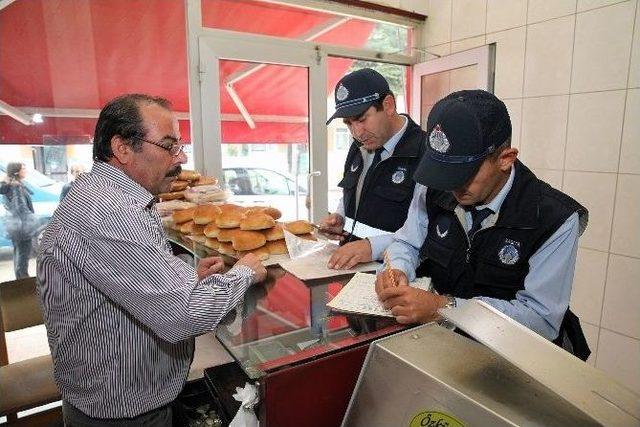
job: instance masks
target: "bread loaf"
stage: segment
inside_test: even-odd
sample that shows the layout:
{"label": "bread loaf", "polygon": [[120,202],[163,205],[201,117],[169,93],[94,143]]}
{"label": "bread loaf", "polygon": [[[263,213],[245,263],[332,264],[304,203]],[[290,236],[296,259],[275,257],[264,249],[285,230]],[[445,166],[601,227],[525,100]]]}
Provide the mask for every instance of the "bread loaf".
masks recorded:
{"label": "bread loaf", "polygon": [[170,192],[176,192],[185,190],[189,184],[189,182],[187,181],[177,180],[172,182],[170,188]]}
{"label": "bread loaf", "polygon": [[259,260],[264,261],[268,259],[270,255],[269,251],[268,250],[265,246],[249,251],[238,251],[237,253],[237,257],[240,258],[250,253],[255,255]]}
{"label": "bread loaf", "polygon": [[178,180],[189,181],[194,181],[200,178],[200,173],[196,171],[190,170],[182,170],[178,176]]}
{"label": "bread loaf", "polygon": [[192,220],[185,222],[180,224],[180,232],[184,234],[191,234],[194,224]]}
{"label": "bread loaf", "polygon": [[172,217],[175,224],[180,224],[193,220],[193,216],[195,211],[195,208],[189,208],[185,209],[177,210],[172,213]]}
{"label": "bread loaf", "polygon": [[156,196],[163,201],[176,200],[184,198],[185,192],[183,191],[179,191],[175,192],[160,193]]}
{"label": "bread loaf", "polygon": [[194,220],[192,227],[191,225],[191,229],[190,234],[193,236],[204,236],[204,228],[205,226],[200,224],[196,224]]}
{"label": "bread loaf", "polygon": [[288,254],[286,243],[284,239],[280,240],[272,241],[267,242],[265,246],[269,251],[270,255],[275,255]]}
{"label": "bread loaf", "polygon": [[212,249],[217,250],[220,244],[218,240],[214,238],[209,238],[207,237],[204,243],[205,246]]}
{"label": "bread loaf", "polygon": [[224,211],[224,210],[216,217],[215,221],[216,225],[220,228],[235,228],[239,227],[242,217],[241,211],[232,210]]}
{"label": "bread loaf", "polygon": [[240,231],[240,230],[236,228],[234,229],[220,229],[218,233],[217,239],[221,242],[232,242],[233,237],[236,232]]}
{"label": "bread loaf", "polygon": [[215,185],[219,184],[218,183],[218,179],[214,177],[210,177],[202,176],[200,178],[193,182],[192,181],[192,186]]}
{"label": "bread loaf", "polygon": [[262,209],[262,212],[270,216],[275,220],[279,219],[282,215],[281,211],[273,207],[266,207]]}
{"label": "bread loaf", "polygon": [[306,234],[313,232],[313,228],[309,222],[304,220],[300,220],[287,223],[284,226],[285,229],[295,235]]}
{"label": "bread loaf", "polygon": [[267,241],[273,241],[277,240],[284,239],[284,234],[281,223],[276,223],[276,225],[270,229],[264,230],[263,231]]}
{"label": "bread loaf", "polygon": [[239,225],[241,230],[262,230],[271,228],[276,225],[275,220],[270,216],[264,213],[260,212],[245,214],[241,220]]}
{"label": "bread loaf", "polygon": [[232,244],[234,249],[238,251],[246,251],[256,249],[265,245],[266,241],[265,236],[261,233],[257,231],[251,231],[237,230],[232,236]]}
{"label": "bread loaf", "polygon": [[203,231],[205,236],[209,237],[210,238],[217,238],[220,230],[216,225],[214,222],[213,222],[206,225]]}
{"label": "bread loaf", "polygon": [[216,250],[221,254],[227,255],[229,256],[236,257],[237,253],[233,248],[232,244],[228,242],[220,242],[219,246]]}
{"label": "bread loaf", "polygon": [[221,212],[220,208],[217,206],[209,204],[204,204],[202,205],[198,205],[194,212],[193,220],[197,224],[208,224],[214,221]]}

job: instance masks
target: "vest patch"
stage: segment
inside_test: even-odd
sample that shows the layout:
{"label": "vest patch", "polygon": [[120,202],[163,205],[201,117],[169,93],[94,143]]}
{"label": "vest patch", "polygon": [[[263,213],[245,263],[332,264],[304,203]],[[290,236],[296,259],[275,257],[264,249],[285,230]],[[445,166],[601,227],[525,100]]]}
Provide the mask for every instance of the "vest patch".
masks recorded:
{"label": "vest patch", "polygon": [[520,254],[519,250],[520,246],[520,243],[510,239],[506,239],[502,247],[498,253],[498,257],[500,261],[504,264],[509,265],[513,265],[518,262],[520,258]]}
{"label": "vest patch", "polygon": [[435,229],[437,234],[439,238],[443,239],[447,237],[451,223],[451,219],[445,216],[442,216],[437,219],[437,223]]}
{"label": "vest patch", "polygon": [[357,159],[351,164],[350,169],[350,171],[353,172],[357,171],[360,165],[358,160]]}
{"label": "vest patch", "polygon": [[402,183],[405,179],[406,175],[405,174],[405,170],[398,168],[393,174],[391,178],[392,182],[396,184],[398,184]]}

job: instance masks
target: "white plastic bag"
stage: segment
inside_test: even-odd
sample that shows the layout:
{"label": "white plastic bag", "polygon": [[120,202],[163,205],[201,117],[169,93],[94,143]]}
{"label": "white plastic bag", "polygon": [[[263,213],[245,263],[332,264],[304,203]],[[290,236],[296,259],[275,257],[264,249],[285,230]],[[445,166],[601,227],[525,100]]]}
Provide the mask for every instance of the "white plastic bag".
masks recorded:
{"label": "white plastic bag", "polygon": [[236,387],[236,392],[233,396],[235,400],[241,402],[240,408],[229,425],[229,427],[259,427],[259,422],[253,409],[255,405],[259,402],[259,398],[258,389],[252,384],[246,382],[244,388]]}
{"label": "white plastic bag", "polygon": [[293,260],[307,256],[321,251],[330,246],[337,246],[324,239],[319,238],[317,241],[309,240],[298,237],[285,229],[283,229],[286,243],[290,258]]}

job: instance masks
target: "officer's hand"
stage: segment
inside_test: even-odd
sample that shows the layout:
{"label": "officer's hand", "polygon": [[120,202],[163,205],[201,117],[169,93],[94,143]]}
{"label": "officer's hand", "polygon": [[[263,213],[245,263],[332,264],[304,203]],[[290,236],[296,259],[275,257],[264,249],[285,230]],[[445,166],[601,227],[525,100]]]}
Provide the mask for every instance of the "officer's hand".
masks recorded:
{"label": "officer's hand", "polygon": [[249,253],[236,262],[234,266],[246,266],[250,268],[254,272],[253,279],[253,283],[261,282],[266,278],[267,274],[266,269],[260,260],[253,254]]}
{"label": "officer's hand", "polygon": [[372,252],[370,243],[368,239],[363,239],[357,241],[351,242],[344,245],[335,250],[328,261],[328,268],[335,269],[352,269],[357,263],[368,262],[372,260]]}
{"label": "officer's hand", "polygon": [[437,310],[447,304],[447,298],[421,289],[408,286],[400,286],[396,287],[389,287],[382,290],[378,295],[385,308],[391,309],[392,313],[395,317],[397,322],[402,324],[425,323],[438,319],[439,317]]}
{"label": "officer's hand", "polygon": [[208,257],[206,258],[202,258],[198,264],[196,271],[198,276],[199,280],[201,280],[213,274],[218,273],[223,270],[224,266],[223,258],[219,257]]}
{"label": "officer's hand", "polygon": [[408,286],[408,279],[406,275],[402,270],[396,269],[392,269],[391,273],[393,276],[393,281],[389,273],[386,269],[378,273],[376,277],[376,282],[375,284],[376,292],[379,296],[382,290],[389,287],[402,286]]}
{"label": "officer's hand", "polygon": [[342,240],[345,238],[342,236],[344,224],[344,219],[340,214],[334,213],[323,218],[319,225],[321,229],[320,232],[327,237],[333,240]]}

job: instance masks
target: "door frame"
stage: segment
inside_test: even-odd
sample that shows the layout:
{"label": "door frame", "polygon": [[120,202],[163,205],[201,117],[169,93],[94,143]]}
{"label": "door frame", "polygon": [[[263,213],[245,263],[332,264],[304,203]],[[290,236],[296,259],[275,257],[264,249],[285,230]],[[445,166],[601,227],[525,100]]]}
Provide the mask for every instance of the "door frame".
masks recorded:
{"label": "door frame", "polygon": [[421,105],[421,81],[423,76],[457,69],[468,66],[476,65],[478,70],[477,83],[477,89],[482,89],[493,93],[494,88],[495,60],[495,44],[490,44],[476,48],[433,59],[428,61],[415,64],[412,68],[411,99],[411,115],[417,123],[422,123],[424,118],[420,117]]}

